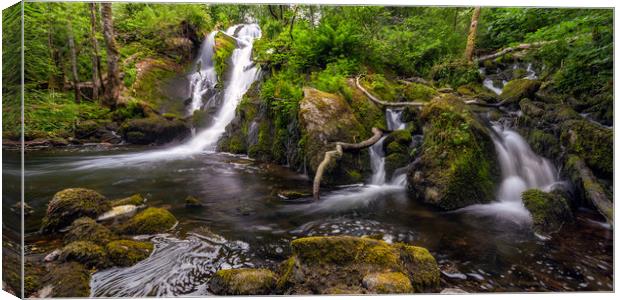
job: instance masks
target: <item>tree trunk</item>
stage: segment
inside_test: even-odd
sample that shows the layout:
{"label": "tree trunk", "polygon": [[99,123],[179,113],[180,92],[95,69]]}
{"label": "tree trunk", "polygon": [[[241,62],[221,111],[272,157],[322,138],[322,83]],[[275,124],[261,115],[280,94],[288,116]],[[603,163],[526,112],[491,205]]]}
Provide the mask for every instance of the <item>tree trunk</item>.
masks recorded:
{"label": "tree trunk", "polygon": [[67,24],[68,42],[69,48],[70,50],[71,68],[73,80],[73,87],[75,91],[75,103],[81,103],[81,97],[79,83],[77,64],[77,52],[76,50],[71,21],[69,20]]}
{"label": "tree trunk", "polygon": [[467,43],[465,51],[465,57],[466,61],[471,62],[473,61],[473,55],[475,47],[476,36],[477,32],[478,22],[480,14],[480,7],[475,7],[472,16],[469,32],[467,39]]}
{"label": "tree trunk", "polygon": [[121,83],[120,79],[118,62],[119,60],[119,54],[114,35],[112,16],[112,10],[111,3],[102,3],[103,31],[107,54],[107,64],[108,68],[107,77],[107,84],[105,88],[104,100],[106,105],[115,110],[120,93],[120,87]]}
{"label": "tree trunk", "polygon": [[100,91],[104,86],[102,73],[101,66],[101,57],[99,53],[99,47],[98,42],[96,37],[97,25],[97,10],[96,3],[89,3],[91,23],[91,41],[93,49],[93,99],[99,99]]}

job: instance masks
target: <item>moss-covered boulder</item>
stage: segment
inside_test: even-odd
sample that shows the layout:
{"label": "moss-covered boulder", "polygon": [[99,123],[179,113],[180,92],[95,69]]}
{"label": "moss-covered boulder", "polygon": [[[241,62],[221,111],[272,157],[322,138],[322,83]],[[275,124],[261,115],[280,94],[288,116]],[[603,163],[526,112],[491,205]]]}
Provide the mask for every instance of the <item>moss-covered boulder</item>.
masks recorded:
{"label": "moss-covered boulder", "polygon": [[[295,240],[291,243],[292,249],[292,256],[281,265],[278,287],[279,291],[288,294],[306,293],[325,294],[335,289],[344,290],[357,290],[368,293],[393,292],[425,292],[434,291],[439,285],[439,270],[435,260],[426,249],[403,244],[391,245],[381,240],[346,236],[335,236],[333,237],[308,237]],[[401,273],[402,276],[392,273]]]}
{"label": "moss-covered boulder", "polygon": [[493,199],[496,181],[500,177],[494,146],[488,129],[477,120],[469,107],[458,98],[452,95],[446,94],[433,99],[423,110],[421,117],[425,124],[423,129],[424,133],[423,145],[416,164],[407,175],[410,189],[415,198],[445,210],[451,210],[478,203],[487,203]]}
{"label": "moss-covered boulder", "polygon": [[190,195],[191,196],[186,197],[184,202],[186,208],[191,208],[202,207],[202,204],[200,200],[195,197]]}
{"label": "moss-covered boulder", "polygon": [[[327,93],[308,87],[304,89],[304,97],[301,101],[298,116],[300,121],[302,137],[302,146],[307,158],[308,172],[313,175],[324,157],[324,152],[333,150],[336,142],[359,142],[370,137],[371,133],[366,131],[353,113],[350,106],[341,96]],[[359,178],[352,178],[348,172],[354,170],[362,173],[365,167],[352,153],[345,153],[341,160],[327,167],[322,182],[326,184],[337,184],[354,183]]]}
{"label": "moss-covered boulder", "polygon": [[126,267],[133,265],[138,262],[149,257],[153,250],[153,244],[149,242],[136,241],[132,240],[115,240],[105,245],[105,250],[108,256],[109,260],[113,265]]}
{"label": "moss-covered boulder", "polygon": [[469,83],[481,81],[481,76],[475,64],[469,63],[463,60],[457,60],[455,61],[443,63],[433,66],[430,72],[430,76],[434,81],[443,86],[447,85],[455,88]]}
{"label": "moss-covered boulder", "polygon": [[49,232],[61,229],[69,225],[75,220],[81,217],[86,217],[95,218],[100,214],[110,209],[110,205],[104,196],[93,190],[81,188],[69,188],[56,193],[48,205],[46,213],[42,223],[42,228],[43,232]]}
{"label": "moss-covered boulder", "polygon": [[90,270],[83,265],[76,262],[66,262],[59,264],[55,264],[51,266],[49,272],[41,278],[41,284],[38,286],[43,287],[37,292],[37,296],[43,298],[50,298],[55,297],[59,298],[80,297],[90,297]]}
{"label": "moss-covered boulder", "polygon": [[499,96],[500,100],[504,101],[504,104],[509,106],[516,107],[521,99],[528,98],[532,99],[535,95],[541,85],[540,81],[536,80],[524,79],[515,79],[508,82],[504,87],[501,94]]}
{"label": "moss-covered boulder", "polygon": [[533,224],[535,230],[544,233],[551,233],[559,230],[564,223],[572,221],[572,214],[567,201],[561,194],[553,192],[549,193],[536,189],[530,189],[522,193],[522,199],[525,206],[530,212],[532,216]]}
{"label": "moss-covered boulder", "polygon": [[400,272],[384,272],[380,273],[373,273],[366,275],[363,279],[363,286],[371,292],[381,294],[387,294],[410,293],[414,291],[410,281],[408,277],[404,274]]}
{"label": "moss-covered boulder", "polygon": [[60,257],[61,261],[75,261],[83,264],[87,267],[92,268],[94,267],[99,268],[105,267],[109,265],[106,254],[105,250],[100,246],[92,242],[86,241],[77,241],[67,244],[63,249]]}
{"label": "moss-covered boulder", "polygon": [[409,145],[411,144],[412,138],[411,134],[409,130],[396,130],[387,135],[384,141],[385,165],[385,171],[388,176],[391,176],[396,169],[404,167],[408,164],[410,159],[409,150]]}
{"label": "moss-covered boulder", "polygon": [[121,226],[121,231],[128,234],[152,234],[164,232],[172,228],[177,222],[176,218],[167,210],[163,208],[159,208],[149,207],[134,216]]}
{"label": "moss-covered boulder", "polygon": [[404,90],[404,95],[406,100],[411,101],[422,102],[431,100],[433,97],[437,95],[437,91],[432,87],[428,85],[423,84],[414,82],[412,82],[405,85]]}
{"label": "moss-covered boulder", "polygon": [[497,96],[492,92],[481,84],[477,82],[474,82],[459,86],[456,91],[462,96],[481,100],[488,103],[493,103],[497,102]]}
{"label": "moss-covered boulder", "polygon": [[562,124],[562,132],[561,137],[563,144],[567,145],[570,153],[577,155],[583,158],[587,165],[600,177],[611,179],[613,174],[613,130],[598,125],[583,119],[580,120],[571,120],[567,121]]}
{"label": "moss-covered boulder", "polygon": [[209,282],[209,289],[214,293],[218,295],[265,295],[273,293],[276,283],[276,276],[272,271],[265,269],[228,269],[226,270],[220,270],[216,272]]}
{"label": "moss-covered boulder", "polygon": [[64,242],[67,244],[78,241],[87,241],[95,243],[95,244],[104,245],[116,237],[109,229],[90,218],[86,217],[82,217],[74,221],[71,225],[69,231],[65,234],[64,238]]}
{"label": "moss-covered boulder", "polygon": [[128,197],[114,200],[110,201],[110,203],[112,207],[116,206],[127,205],[132,205],[139,206],[145,203],[145,198],[140,194],[135,194]]}
{"label": "moss-covered boulder", "polygon": [[151,116],[151,117],[136,119],[131,119],[125,122],[121,127],[120,132],[124,140],[130,143],[143,145],[150,144],[163,144],[171,142],[175,140],[180,140],[188,137],[191,133],[189,125],[184,121],[176,118],[172,119],[165,118],[161,116]]}

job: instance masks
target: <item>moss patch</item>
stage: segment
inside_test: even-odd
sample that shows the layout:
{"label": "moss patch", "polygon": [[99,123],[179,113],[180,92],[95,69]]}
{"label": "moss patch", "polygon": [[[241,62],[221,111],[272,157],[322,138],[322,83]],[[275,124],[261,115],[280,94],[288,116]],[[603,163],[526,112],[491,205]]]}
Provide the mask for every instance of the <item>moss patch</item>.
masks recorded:
{"label": "moss patch", "polygon": [[228,270],[220,270],[215,273],[210,282],[210,288],[215,294],[222,295],[265,295],[270,294],[276,285],[276,277],[274,273],[266,269],[230,269]]}
{"label": "moss patch", "polygon": [[534,229],[541,232],[548,233],[556,231],[560,229],[563,223],[572,220],[572,214],[569,205],[564,197],[557,193],[548,193],[535,189],[526,190],[522,195],[522,199],[525,206],[531,213],[533,221]]}
{"label": "moss patch", "polygon": [[108,243],[105,247],[108,257],[112,264],[125,267],[130,266],[148,257],[153,252],[153,244],[149,242],[145,242],[129,240],[116,240]]}
{"label": "moss patch", "polygon": [[145,198],[140,194],[135,194],[128,197],[120,199],[110,201],[112,207],[116,206],[127,205],[132,205],[139,206],[145,203]]}
{"label": "moss patch", "polygon": [[223,77],[225,73],[228,69],[229,60],[232,54],[236,47],[236,41],[232,38],[224,33],[218,32],[215,37],[215,43],[214,54],[213,59],[215,64],[215,68],[218,75],[218,81],[221,85],[223,82]]}
{"label": "moss patch", "polygon": [[106,253],[102,247],[94,243],[86,241],[77,241],[71,243],[67,245],[62,249],[61,260],[66,261],[74,261],[79,262],[90,268],[95,267],[99,268],[106,267],[108,264]]}
{"label": "moss patch", "polygon": [[57,265],[53,265],[48,273],[41,280],[41,286],[52,285],[52,290],[49,297],[67,298],[70,297],[89,297],[90,293],[90,271],[81,264],[74,262],[67,262]]}
{"label": "moss patch", "polygon": [[70,225],[76,219],[80,217],[89,217],[94,218],[111,208],[105,197],[93,190],[81,188],[69,188],[56,193],[51,201],[49,202],[45,218],[43,219],[42,230],[46,232],[54,231]]}
{"label": "moss patch", "polygon": [[404,274],[400,272],[385,272],[381,273],[373,273],[366,275],[363,279],[363,284],[365,288],[372,292],[382,294],[411,293],[413,293],[414,290],[408,277]]}
{"label": "moss patch", "polygon": [[178,222],[175,217],[167,209],[150,207],[135,215],[122,226],[122,231],[129,234],[151,234],[160,233],[168,230]]}
{"label": "moss patch", "polygon": [[96,244],[103,245],[107,243],[111,240],[115,238],[115,236],[109,229],[92,219],[87,217],[83,217],[76,220],[72,223],[69,230],[64,237],[64,242],[68,244],[77,241],[87,241],[92,242]]}
{"label": "moss patch", "polygon": [[508,82],[504,87],[501,94],[500,93],[499,98],[507,104],[512,104],[514,107],[521,99],[528,98],[532,99],[540,87],[541,84],[540,81],[527,79],[515,79]]}

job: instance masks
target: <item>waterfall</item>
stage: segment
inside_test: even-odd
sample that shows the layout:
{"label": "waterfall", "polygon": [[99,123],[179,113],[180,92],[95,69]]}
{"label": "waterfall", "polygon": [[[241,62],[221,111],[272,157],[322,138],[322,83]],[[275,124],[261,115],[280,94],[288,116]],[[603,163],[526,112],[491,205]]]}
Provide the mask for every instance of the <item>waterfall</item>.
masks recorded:
{"label": "waterfall", "polygon": [[376,185],[381,185],[385,183],[385,176],[386,178],[385,169],[385,154],[383,150],[383,142],[386,137],[382,137],[382,138],[369,148],[371,168],[372,171],[371,184]]}
{"label": "waterfall", "polygon": [[401,118],[403,111],[402,109],[398,110],[388,108],[387,110],[386,108],[386,117],[387,129],[390,131],[400,130],[405,129],[406,124],[401,121]]}
{"label": "waterfall", "polygon": [[[188,141],[183,144],[170,148],[139,153],[112,155],[108,157],[76,162],[76,169],[99,168],[109,168],[121,166],[128,164],[137,164],[146,163],[157,160],[168,160],[179,159],[208,151],[215,151],[218,141],[225,131],[226,126],[231,123],[234,118],[236,109],[243,96],[259,76],[259,70],[251,59],[253,41],[261,36],[261,30],[257,24],[243,24],[230,27],[225,33],[236,39],[237,47],[231,54],[230,71],[230,77],[224,83],[223,99],[222,104],[215,116],[211,126],[198,132]],[[206,58],[213,53],[209,40],[212,32],[203,45],[201,56],[196,63],[196,67],[200,63],[201,70],[189,76],[193,78],[202,74],[204,79],[190,86],[193,90],[192,107],[199,109],[202,104],[202,97],[206,91],[209,84],[206,77],[211,76],[209,80],[215,80],[215,74],[207,75],[207,71],[203,74],[202,70],[213,69],[212,58]]]}
{"label": "waterfall", "polygon": [[214,53],[216,31],[209,34],[202,44],[198,57],[194,64],[194,72],[189,75],[188,76],[192,98],[192,100],[188,108],[188,115],[192,115],[194,111],[201,109],[203,102],[203,98],[206,93],[210,91],[213,91],[217,82],[217,76],[212,58]]}

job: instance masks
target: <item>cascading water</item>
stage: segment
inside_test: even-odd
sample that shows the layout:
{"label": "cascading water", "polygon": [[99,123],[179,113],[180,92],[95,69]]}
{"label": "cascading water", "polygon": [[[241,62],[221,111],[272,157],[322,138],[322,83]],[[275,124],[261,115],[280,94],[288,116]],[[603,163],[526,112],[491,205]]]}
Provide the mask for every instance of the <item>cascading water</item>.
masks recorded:
{"label": "cascading water", "polygon": [[403,110],[390,109],[386,109],[386,117],[387,129],[391,131],[405,129],[406,125],[406,124],[401,121]]}
{"label": "cascading water", "polygon": [[382,137],[382,138],[369,148],[371,168],[372,171],[371,184],[376,185],[381,185],[385,183],[386,172],[385,171],[385,154],[383,150],[383,143],[386,136]]}
{"label": "cascading water", "polygon": [[188,108],[188,115],[191,115],[195,111],[200,109],[203,105],[203,98],[208,91],[213,91],[217,82],[217,76],[212,58],[214,53],[215,43],[215,37],[217,30],[209,34],[202,44],[199,55],[194,64],[194,68],[195,72],[188,75],[190,84],[190,89],[192,92],[192,100]]}
{"label": "cascading water", "polygon": [[561,184],[557,170],[550,161],[534,153],[527,142],[516,132],[498,124],[493,124],[492,128],[496,135],[492,136],[501,170],[502,180],[496,195],[496,202],[488,204],[474,205],[461,209],[460,211],[492,216],[497,216],[503,219],[512,221],[517,224],[529,224],[531,220],[530,212],[524,207],[520,196],[524,191],[534,188],[549,191]]}
{"label": "cascading water", "polygon": [[[217,143],[224,132],[226,127],[234,118],[236,109],[242,97],[259,76],[259,70],[251,60],[253,41],[261,36],[261,30],[257,24],[243,24],[230,27],[225,33],[237,40],[237,47],[231,55],[231,63],[230,78],[225,80],[222,104],[214,118],[213,124],[208,128],[196,133],[190,140],[181,145],[165,149],[131,154],[112,155],[108,157],[76,162],[76,169],[99,168],[109,168],[132,164],[146,163],[157,160],[165,160],[178,159],[208,151],[215,151]],[[200,108],[202,104],[202,98],[210,84],[210,80],[215,80],[216,74],[205,71],[203,75],[197,74],[204,69],[209,70],[214,69],[212,59],[207,59],[208,54],[213,54],[213,50],[209,48],[211,33],[203,45],[203,50],[198,61],[202,62],[200,67],[201,71],[191,75],[190,78],[198,78],[196,84],[192,85],[192,107]],[[204,80],[198,80],[202,75]]]}

